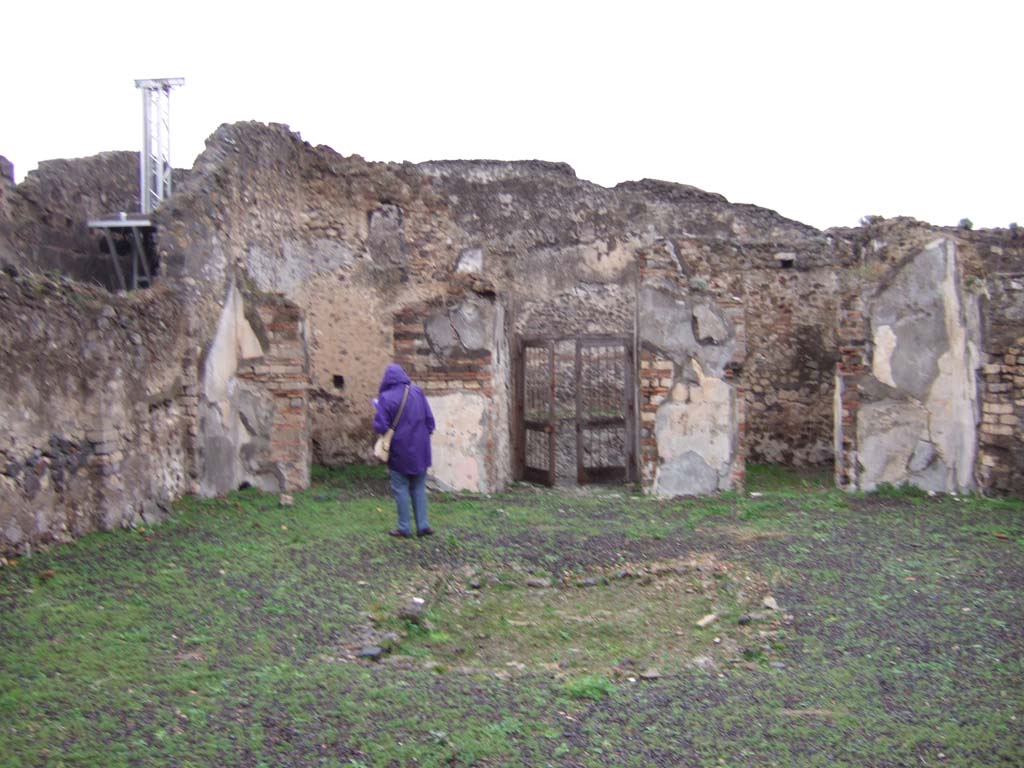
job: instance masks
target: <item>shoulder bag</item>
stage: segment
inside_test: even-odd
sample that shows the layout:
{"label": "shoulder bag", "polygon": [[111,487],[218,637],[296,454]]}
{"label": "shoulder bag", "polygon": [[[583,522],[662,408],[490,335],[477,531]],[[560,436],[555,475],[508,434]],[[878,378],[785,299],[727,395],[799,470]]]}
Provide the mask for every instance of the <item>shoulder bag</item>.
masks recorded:
{"label": "shoulder bag", "polygon": [[405,406],[409,391],[409,385],[406,385],[401,402],[400,406],[390,427],[384,434],[379,436],[375,442],[373,449],[374,455],[380,461],[386,463],[389,459],[391,443],[396,426],[401,416]]}

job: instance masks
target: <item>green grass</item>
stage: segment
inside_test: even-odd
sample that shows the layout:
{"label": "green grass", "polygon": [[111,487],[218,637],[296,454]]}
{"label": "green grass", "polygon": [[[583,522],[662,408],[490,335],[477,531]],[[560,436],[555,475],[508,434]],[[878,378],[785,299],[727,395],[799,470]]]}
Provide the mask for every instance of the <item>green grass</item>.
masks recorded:
{"label": "green grass", "polygon": [[[313,468],[313,486],[282,508],[277,497],[249,489],[218,500],[184,499],[172,520],[154,529],[97,534],[0,569],[0,763],[6,766],[333,766],[568,765],[1007,766],[1024,764],[1024,626],[1024,504],[1019,500],[935,496],[889,487],[874,495],[839,493],[824,473],[750,467],[747,492],[697,499],[656,501],[625,490],[551,491],[516,485],[503,494],[431,494],[432,539],[399,542],[385,535],[394,517],[382,467],[340,469]],[[420,623],[398,616],[414,595],[427,600]],[[390,650],[378,663],[356,659],[361,648],[378,642]],[[713,612],[718,618],[702,629],[696,621]],[[761,606],[771,594],[781,610]]]}

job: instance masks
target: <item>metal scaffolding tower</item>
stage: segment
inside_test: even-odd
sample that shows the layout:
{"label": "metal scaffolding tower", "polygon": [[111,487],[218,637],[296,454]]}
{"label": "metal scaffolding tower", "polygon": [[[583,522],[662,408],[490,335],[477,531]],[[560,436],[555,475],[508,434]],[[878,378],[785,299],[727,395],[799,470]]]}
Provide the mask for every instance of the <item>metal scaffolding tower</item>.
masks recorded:
{"label": "metal scaffolding tower", "polygon": [[140,205],[142,214],[150,214],[163,199],[171,194],[171,180],[172,168],[170,160],[169,99],[171,88],[184,85],[184,78],[136,79],[135,86],[143,91],[143,145],[140,155]]}
{"label": "metal scaffolding tower", "polygon": [[[159,265],[152,251],[153,224],[149,216],[161,201],[171,194],[171,172],[169,133],[169,97],[171,88],[185,84],[183,78],[137,79],[134,85],[143,91],[143,145],[140,154],[140,212],[129,213],[122,211],[87,220],[88,226],[102,233],[113,269],[113,288],[126,291],[151,286]],[[130,283],[124,274],[129,263],[131,268]],[[121,256],[129,256],[131,261],[123,265]]]}

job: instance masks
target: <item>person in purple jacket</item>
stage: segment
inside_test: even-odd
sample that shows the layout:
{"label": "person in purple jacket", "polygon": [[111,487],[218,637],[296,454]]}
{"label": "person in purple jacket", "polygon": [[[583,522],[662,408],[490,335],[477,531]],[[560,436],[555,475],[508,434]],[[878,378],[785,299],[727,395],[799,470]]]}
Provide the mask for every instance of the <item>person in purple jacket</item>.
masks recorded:
{"label": "person in purple jacket", "polygon": [[374,431],[382,435],[391,427],[398,412],[407,387],[408,397],[393,434],[388,462],[391,489],[397,505],[398,527],[388,533],[393,536],[407,538],[412,536],[410,525],[410,500],[415,516],[416,536],[428,536],[434,533],[428,522],[426,493],[426,473],[431,464],[430,437],[435,427],[434,417],[423,391],[412,383],[400,365],[392,363],[386,367],[379,388],[379,396],[375,400]]}

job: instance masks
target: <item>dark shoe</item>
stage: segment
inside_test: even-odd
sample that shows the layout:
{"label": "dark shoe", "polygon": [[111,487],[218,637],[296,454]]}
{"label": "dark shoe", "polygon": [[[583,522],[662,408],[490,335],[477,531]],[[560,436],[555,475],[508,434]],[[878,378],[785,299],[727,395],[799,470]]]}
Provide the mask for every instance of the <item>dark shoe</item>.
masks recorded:
{"label": "dark shoe", "polygon": [[392,529],[387,533],[391,536],[401,538],[411,538],[413,534],[405,532],[396,529]]}
{"label": "dark shoe", "polygon": [[423,529],[418,531],[417,534],[418,537],[430,536],[434,534],[434,530],[430,527],[427,527]]}

